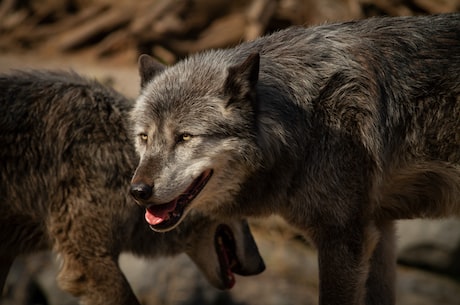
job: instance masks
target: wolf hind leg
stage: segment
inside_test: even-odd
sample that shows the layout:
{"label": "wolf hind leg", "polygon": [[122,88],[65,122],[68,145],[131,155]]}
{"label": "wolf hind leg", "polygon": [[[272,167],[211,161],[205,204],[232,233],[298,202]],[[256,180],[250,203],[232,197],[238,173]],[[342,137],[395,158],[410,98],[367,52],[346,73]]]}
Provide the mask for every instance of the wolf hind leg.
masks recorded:
{"label": "wolf hind leg", "polygon": [[11,266],[14,260],[14,257],[3,255],[1,256],[0,257],[0,300],[3,293],[4,286]]}
{"label": "wolf hind leg", "polygon": [[379,239],[370,259],[370,264],[368,276],[366,284],[366,292],[365,305],[395,305],[395,290],[396,268],[395,245],[395,236],[394,221],[387,221],[376,225],[379,235]]}

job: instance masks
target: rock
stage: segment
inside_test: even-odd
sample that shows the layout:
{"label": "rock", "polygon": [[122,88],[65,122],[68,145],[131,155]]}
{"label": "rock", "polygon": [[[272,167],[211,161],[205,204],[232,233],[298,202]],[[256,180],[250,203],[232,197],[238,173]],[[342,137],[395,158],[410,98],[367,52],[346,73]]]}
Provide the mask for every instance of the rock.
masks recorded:
{"label": "rock", "polygon": [[441,305],[460,305],[460,283],[450,278],[418,269],[405,267],[398,268],[397,289],[397,304],[404,305],[433,305],[437,304]]}
{"label": "rock", "polygon": [[460,276],[460,219],[450,218],[442,220],[418,220],[401,221],[398,225],[397,231],[399,236],[398,243],[398,261],[411,266],[415,266],[454,276]]}

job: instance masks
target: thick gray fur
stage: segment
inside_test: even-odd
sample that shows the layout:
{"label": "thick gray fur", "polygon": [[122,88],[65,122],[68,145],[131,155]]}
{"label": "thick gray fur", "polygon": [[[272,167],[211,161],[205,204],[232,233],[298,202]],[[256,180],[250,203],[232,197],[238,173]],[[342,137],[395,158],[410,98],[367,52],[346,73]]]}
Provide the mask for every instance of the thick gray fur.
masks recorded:
{"label": "thick gray fur", "polygon": [[[152,196],[139,202],[147,206],[158,205],[173,199],[200,173],[213,169],[212,177],[196,199],[190,203],[184,214],[193,209],[224,217],[258,216],[278,214],[312,239],[318,250],[320,276],[319,305],[387,305],[395,303],[394,219],[423,217],[441,217],[460,213],[460,14],[446,14],[421,17],[378,18],[306,28],[293,27],[226,50],[213,50],[191,56],[171,67],[153,72],[141,62],[140,72],[144,85],[132,114],[140,162],[132,182],[152,186]],[[177,141],[185,133],[187,141]]]}
{"label": "thick gray fur", "polygon": [[[118,265],[119,254],[124,251],[147,257],[178,254],[185,252],[197,263],[212,284],[223,289],[226,275],[221,272],[218,258],[215,249],[215,228],[221,223],[196,214],[175,232],[167,233],[157,233],[152,231],[144,219],[144,209],[135,204],[128,192],[131,178],[138,161],[128,127],[129,113],[133,103],[116,92],[96,82],[85,79],[74,73],[43,71],[31,71],[0,75],[0,286],[0,292],[14,257],[41,250],[53,248],[62,257],[62,266],[58,278],[60,286],[65,290],[80,298],[83,304],[97,305],[118,304],[139,304]],[[236,249],[242,273],[253,274],[263,270],[263,264],[246,222],[236,220],[225,222],[233,231],[236,241]]]}

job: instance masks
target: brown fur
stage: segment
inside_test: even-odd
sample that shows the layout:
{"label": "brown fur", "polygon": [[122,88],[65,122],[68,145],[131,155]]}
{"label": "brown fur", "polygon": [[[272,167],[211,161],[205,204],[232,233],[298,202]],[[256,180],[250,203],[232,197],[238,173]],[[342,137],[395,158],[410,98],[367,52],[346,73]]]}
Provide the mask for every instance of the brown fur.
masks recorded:
{"label": "brown fur", "polygon": [[118,265],[119,254],[125,250],[141,256],[153,257],[161,255],[173,255],[185,252],[197,263],[212,284],[223,289],[233,284],[227,277],[227,269],[223,270],[215,246],[217,227],[223,223],[232,231],[235,245],[234,254],[239,263],[232,271],[242,274],[255,274],[263,271],[263,264],[247,224],[243,221],[215,221],[197,214],[175,232],[165,234],[152,232],[144,218],[144,210],[135,204],[128,193],[129,182],[137,160],[133,146],[129,138],[128,113],[133,104],[121,95],[96,82],[87,80],[73,73],[36,71],[0,75],[0,178],[0,289],[2,288],[10,266],[16,256],[52,248],[62,257],[62,265],[58,277],[59,285],[65,290],[80,298],[82,303],[90,305],[139,304]]}

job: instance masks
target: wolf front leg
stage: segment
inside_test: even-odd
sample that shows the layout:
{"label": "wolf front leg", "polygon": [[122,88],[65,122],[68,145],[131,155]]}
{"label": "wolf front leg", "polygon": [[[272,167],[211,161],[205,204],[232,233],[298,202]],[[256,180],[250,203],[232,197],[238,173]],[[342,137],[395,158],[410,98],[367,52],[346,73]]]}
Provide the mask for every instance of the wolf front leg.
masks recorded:
{"label": "wolf front leg", "polygon": [[[79,298],[81,304],[88,305],[122,305],[129,304],[138,305],[139,303],[118,264],[118,259],[121,249],[121,240],[119,232],[124,232],[115,226],[121,223],[114,217],[107,217],[107,214],[114,216],[112,212],[106,212],[106,207],[96,202],[74,200],[69,202],[51,215],[48,222],[48,232],[53,238],[54,249],[62,259],[62,265],[57,278],[59,286],[64,290]],[[107,202],[116,202],[116,200],[108,197]],[[61,211],[69,211],[64,213]]]}
{"label": "wolf front leg", "polygon": [[127,304],[138,305],[139,303],[131,289],[129,284],[120,269],[116,260],[110,257],[93,257],[83,261],[81,257],[79,258],[61,253],[63,257],[63,264],[58,276],[58,282],[60,287],[64,290],[79,298],[81,304],[88,305],[122,305]]}
{"label": "wolf front leg", "polygon": [[361,305],[365,304],[365,288],[369,264],[369,259],[374,249],[377,242],[377,236],[375,228],[371,226],[367,227],[359,225],[360,220],[347,222],[347,225],[333,226],[323,226],[314,230],[313,239],[316,244],[318,251],[319,273],[319,305]]}
{"label": "wolf front leg", "polygon": [[368,278],[366,284],[366,305],[394,305],[395,303],[396,262],[395,249],[395,230],[393,221],[384,221],[375,225],[379,233],[379,240],[370,260],[370,268]]}

